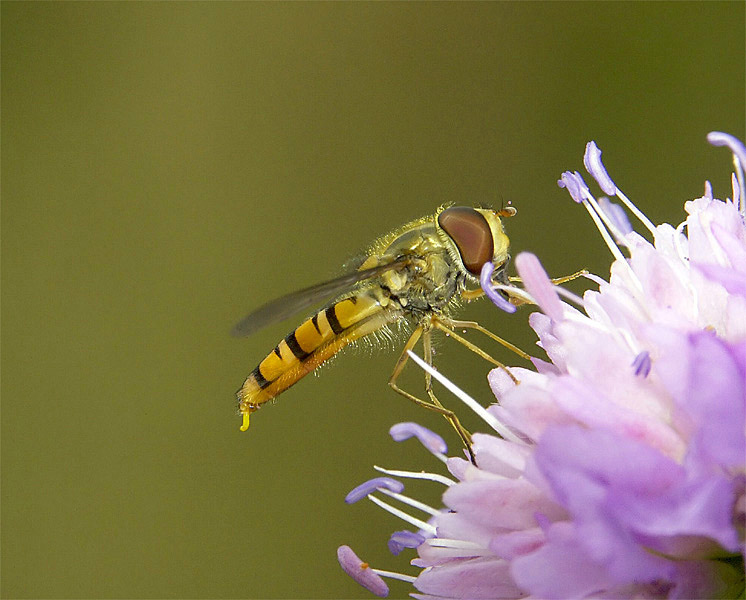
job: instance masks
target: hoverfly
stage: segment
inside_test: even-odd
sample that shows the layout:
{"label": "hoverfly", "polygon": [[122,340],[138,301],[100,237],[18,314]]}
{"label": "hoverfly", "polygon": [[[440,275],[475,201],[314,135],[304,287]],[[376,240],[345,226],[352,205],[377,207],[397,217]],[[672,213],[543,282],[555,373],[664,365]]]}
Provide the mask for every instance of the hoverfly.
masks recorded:
{"label": "hoverfly", "polygon": [[[287,295],[265,304],[240,321],[233,329],[233,336],[246,336],[271,323],[277,322],[324,300],[331,300],[278,343],[250,374],[237,394],[239,411],[243,418],[241,430],[248,430],[251,414],[316,369],[349,344],[396,324],[407,324],[412,332],[397,362],[388,383],[392,389],[417,404],[440,413],[453,425],[470,453],[470,436],[453,412],[443,406],[432,392],[430,375],[426,373],[426,400],[421,399],[397,386],[397,380],[408,359],[408,353],[422,337],[425,361],[432,365],[431,333],[440,330],[497,366],[504,366],[457,333],[455,329],[476,329],[526,358],[526,354],[474,322],[453,320],[451,314],[461,301],[477,298],[484,292],[478,287],[480,271],[486,262],[491,261],[495,267],[494,280],[507,284],[506,268],[509,258],[509,241],[500,219],[512,216],[517,212],[511,207],[496,211],[488,208],[440,207],[435,214],[411,222],[374,242],[346,275]],[[467,291],[467,283],[477,287]]]}

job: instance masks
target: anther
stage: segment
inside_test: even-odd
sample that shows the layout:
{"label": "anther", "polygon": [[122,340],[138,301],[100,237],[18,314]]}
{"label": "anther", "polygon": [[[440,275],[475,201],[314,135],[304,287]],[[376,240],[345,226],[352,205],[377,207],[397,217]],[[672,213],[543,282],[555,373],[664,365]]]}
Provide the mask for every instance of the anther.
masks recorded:
{"label": "anther", "polygon": [[422,445],[433,454],[446,454],[448,450],[447,445],[442,437],[430,430],[414,422],[404,422],[393,425],[388,432],[394,441],[399,442],[415,437],[419,440]]}
{"label": "anther", "polygon": [[401,493],[404,489],[404,484],[394,479],[387,477],[378,477],[367,481],[359,485],[349,492],[345,498],[346,504],[352,504],[366,497],[376,491],[383,488],[396,493]]}

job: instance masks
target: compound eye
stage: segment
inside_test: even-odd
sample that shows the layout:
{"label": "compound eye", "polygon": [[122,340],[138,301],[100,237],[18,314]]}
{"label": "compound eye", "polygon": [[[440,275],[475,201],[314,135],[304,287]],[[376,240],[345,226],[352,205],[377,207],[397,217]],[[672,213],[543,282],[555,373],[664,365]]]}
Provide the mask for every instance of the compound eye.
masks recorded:
{"label": "compound eye", "polygon": [[464,266],[472,275],[479,276],[482,266],[493,258],[494,245],[492,233],[489,224],[483,215],[471,207],[451,207],[442,211],[438,217],[438,224],[454,242],[459,252]]}

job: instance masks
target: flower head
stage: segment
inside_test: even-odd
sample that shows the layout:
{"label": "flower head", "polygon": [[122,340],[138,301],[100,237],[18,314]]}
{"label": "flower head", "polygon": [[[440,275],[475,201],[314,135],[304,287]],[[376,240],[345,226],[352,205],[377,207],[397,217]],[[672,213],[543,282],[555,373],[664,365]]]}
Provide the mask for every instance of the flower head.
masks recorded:
{"label": "flower head", "polygon": [[[605,193],[616,196],[643,225],[652,241],[634,231],[622,207],[594,197],[578,172],[565,172],[558,183],[589,211],[614,257],[608,281],[592,275],[587,278],[599,286],[579,298],[552,285],[535,255],[520,254],[515,262],[529,298],[540,308],[529,320],[549,361],[533,358],[533,368],[494,369],[488,379],[498,401],[484,412],[495,433],[473,435],[475,465],[461,458],[448,458],[448,469],[455,480],[445,480],[444,510],[420,506],[390,483],[370,485],[367,497],[393,508],[371,494],[374,488],[427,513],[427,521],[409,519],[418,532],[397,532],[390,542],[391,551],[416,547],[418,556],[411,563],[421,569],[413,583],[421,598],[587,598],[663,598],[738,597],[743,593],[746,513],[746,220],[742,166],[746,151],[741,143],[726,134],[710,134],[712,143],[731,146],[735,157],[732,200],[715,200],[708,183],[703,197],[685,203],[686,220],[678,226],[652,224],[612,181],[601,161],[601,152],[592,141],[586,149],[585,166]],[[386,472],[401,478],[416,474]]]}

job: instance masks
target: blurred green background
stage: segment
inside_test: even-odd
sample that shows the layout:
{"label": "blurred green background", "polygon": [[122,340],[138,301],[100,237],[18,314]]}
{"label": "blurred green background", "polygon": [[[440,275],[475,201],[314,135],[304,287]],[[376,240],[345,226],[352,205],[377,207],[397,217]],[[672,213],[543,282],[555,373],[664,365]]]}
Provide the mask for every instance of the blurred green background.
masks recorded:
{"label": "blurred green background", "polygon": [[[233,395],[251,369],[295,323],[281,324],[242,341],[227,335],[233,323],[265,300],[335,275],[343,261],[379,234],[448,202],[497,205],[511,200],[520,213],[507,223],[514,250],[536,251],[554,276],[586,267],[606,276],[610,257],[584,211],[555,185],[563,169],[581,169],[585,143],[596,139],[614,180],[654,221],[680,222],[683,201],[701,194],[707,178],[720,198],[730,195],[730,153],[707,146],[705,134],[716,129],[744,137],[744,3],[675,3],[36,3],[2,2],[2,596],[24,598],[369,597],[337,567],[335,547],[346,542],[375,566],[413,573],[407,557],[387,553],[388,534],[404,525],[371,505],[344,506],[345,492],[374,473],[370,465],[441,470],[415,442],[395,444],[386,435],[390,424],[413,419],[439,430],[458,453],[457,440],[444,422],[407,403],[385,387],[396,352],[349,351],[254,416],[250,432],[239,433]],[[439,368],[487,404],[486,363],[445,342],[438,347]],[[524,310],[510,317],[478,302],[463,313],[529,350],[535,341]],[[440,490],[425,484],[407,489],[436,504]],[[421,390],[421,374],[411,368],[404,385]],[[406,597],[408,585],[392,584],[392,596]],[[483,345],[508,363],[520,363],[503,351]]]}

